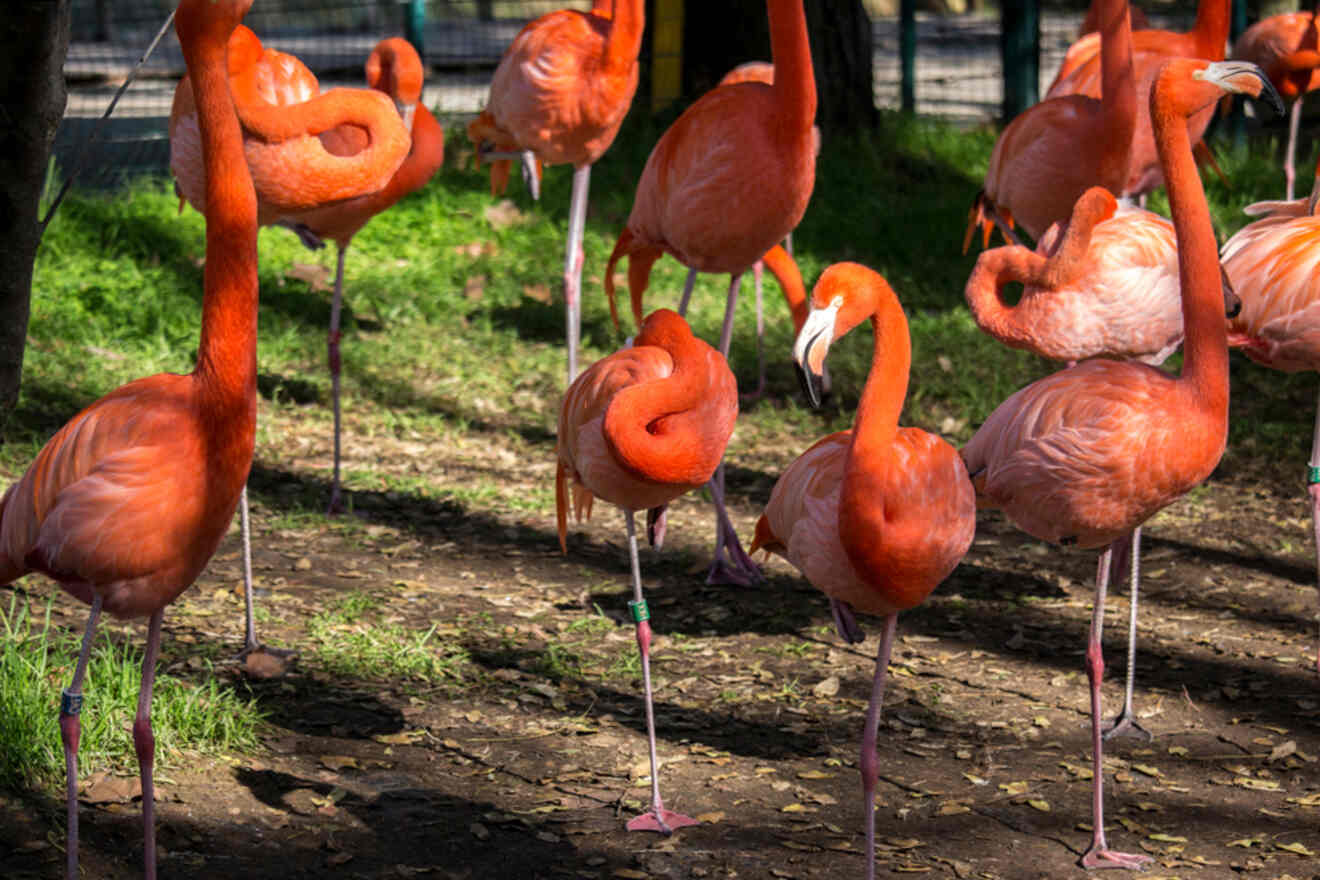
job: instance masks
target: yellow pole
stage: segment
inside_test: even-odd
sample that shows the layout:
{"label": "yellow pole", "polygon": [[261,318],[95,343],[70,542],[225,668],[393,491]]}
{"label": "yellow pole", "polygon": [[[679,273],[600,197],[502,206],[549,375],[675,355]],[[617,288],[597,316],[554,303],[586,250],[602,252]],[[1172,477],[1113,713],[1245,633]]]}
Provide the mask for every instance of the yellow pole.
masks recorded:
{"label": "yellow pole", "polygon": [[651,110],[658,112],[680,96],[682,85],[682,58],[683,0],[654,0],[652,32]]}

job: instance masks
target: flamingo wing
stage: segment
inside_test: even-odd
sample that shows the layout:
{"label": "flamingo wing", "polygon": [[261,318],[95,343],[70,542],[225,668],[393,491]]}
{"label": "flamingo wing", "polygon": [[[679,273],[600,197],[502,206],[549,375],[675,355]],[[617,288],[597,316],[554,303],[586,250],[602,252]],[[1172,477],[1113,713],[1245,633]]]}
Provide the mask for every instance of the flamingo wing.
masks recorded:
{"label": "flamingo wing", "polygon": [[1241,312],[1230,323],[1230,332],[1253,340],[1247,344],[1247,355],[1272,367],[1289,372],[1320,368],[1320,218],[1306,213],[1306,200],[1280,204],[1277,210],[1243,228],[1226,243],[1221,253],[1224,268],[1241,300]]}

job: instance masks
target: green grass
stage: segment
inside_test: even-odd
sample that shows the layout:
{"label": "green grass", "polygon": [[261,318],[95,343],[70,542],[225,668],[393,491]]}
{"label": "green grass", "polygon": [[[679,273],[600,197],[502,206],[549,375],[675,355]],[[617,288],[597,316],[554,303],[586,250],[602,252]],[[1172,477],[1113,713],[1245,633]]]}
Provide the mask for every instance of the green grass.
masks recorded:
{"label": "green grass", "polygon": [[352,591],[334,602],[326,610],[311,617],[307,623],[307,646],[311,660],[331,674],[347,678],[397,682],[414,681],[433,683],[445,679],[458,680],[469,657],[463,648],[446,643],[436,635],[437,625],[421,630],[379,620],[384,599],[359,591]]}
{"label": "green grass", "polygon": [[[61,690],[70,684],[82,637],[51,628],[49,604],[43,609],[15,592],[6,607],[0,607],[0,692],[6,696],[0,716],[0,788],[52,785],[63,779],[65,771],[58,722]],[[255,749],[262,714],[254,702],[215,678],[208,661],[194,662],[196,681],[180,677],[158,665],[151,712],[158,766],[166,770],[194,754],[218,755]],[[79,757],[80,776],[103,769],[124,773],[137,768],[130,729],[136,710],[142,661],[141,640],[117,633],[108,639],[103,626],[95,639],[83,686],[84,702]]]}

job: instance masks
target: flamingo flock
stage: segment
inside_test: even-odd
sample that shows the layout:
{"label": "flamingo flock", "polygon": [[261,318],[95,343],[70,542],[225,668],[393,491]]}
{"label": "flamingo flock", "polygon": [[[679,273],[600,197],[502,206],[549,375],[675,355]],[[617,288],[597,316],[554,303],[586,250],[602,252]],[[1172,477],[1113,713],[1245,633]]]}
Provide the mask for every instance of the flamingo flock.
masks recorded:
{"label": "flamingo flock", "polygon": [[[665,539],[668,505],[706,486],[715,505],[715,558],[705,578],[757,597],[770,590],[751,554],[779,555],[824,595],[838,636],[849,645],[864,640],[857,612],[883,617],[859,753],[865,878],[874,880],[881,715],[898,614],[922,604],[970,552],[980,510],[998,510],[1019,529],[1042,541],[1100,551],[1084,662],[1089,682],[1092,777],[1090,838],[1081,867],[1141,869],[1151,857],[1110,848],[1106,837],[1103,750],[1108,736],[1144,732],[1132,711],[1141,524],[1208,478],[1228,444],[1229,346],[1276,370],[1320,370],[1320,166],[1310,198],[1292,200],[1299,107],[1319,63],[1314,12],[1273,17],[1247,32],[1224,62],[1228,0],[1201,0],[1192,33],[1134,30],[1128,0],[1094,0],[1088,20],[1097,28],[1071,48],[1047,99],[1008,125],[996,142],[963,244],[998,227],[1009,244],[981,252],[963,290],[972,318],[985,333],[1068,366],[1015,392],[994,409],[961,449],[919,427],[899,427],[915,355],[900,297],[879,271],[849,260],[825,268],[810,291],[783,241],[807,214],[815,183],[817,91],[803,0],[766,0],[774,66],[742,66],[680,115],[651,150],[600,283],[617,326],[614,267],[625,256],[635,339],[580,371],[577,361],[591,167],[605,156],[633,102],[645,21],[641,0],[595,0],[590,11],[558,10],[531,22],[516,35],[495,72],[486,109],[466,129],[498,195],[517,160],[535,199],[545,165],[575,166],[563,264],[568,376],[556,423],[555,503],[559,550],[570,553],[569,517],[588,518],[597,497],[623,511],[650,767],[650,804],[623,829],[669,835],[702,822],[664,803],[651,663],[651,610],[645,599],[636,513],[646,511],[646,535],[657,550]],[[66,876],[79,877],[78,754],[84,679],[100,613],[148,620],[140,693],[132,733],[142,781],[143,876],[156,877],[152,694],[165,610],[200,576],[241,505],[246,546],[246,482],[253,458],[257,416],[258,226],[287,226],[309,247],[338,246],[328,345],[334,412],[333,512],[340,494],[339,326],[346,250],[371,218],[427,185],[444,160],[444,130],[421,101],[424,69],[414,47],[398,37],[381,41],[366,62],[367,89],[321,89],[297,58],[268,48],[241,22],[254,0],[180,0],[175,22],[187,69],[170,114],[171,164],[180,198],[206,216],[206,262],[196,366],[189,375],[157,374],[114,390],[68,420],[0,499],[0,583],[41,572],[90,607],[79,656],[58,712],[66,769]],[[755,267],[765,264],[780,281],[795,329],[791,355],[811,406],[821,404],[829,348],[864,322],[872,327],[872,357],[850,429],[821,437],[779,475],[745,553],[725,502],[723,463],[739,414],[738,383],[727,362],[741,274]],[[1285,169],[1287,200],[1252,205],[1254,220],[1219,249],[1195,160],[1215,104],[1230,94],[1293,107]],[[1101,719],[1102,625],[1111,576],[1130,557],[1133,567],[1125,707],[1108,726]],[[698,339],[684,317],[697,271],[731,275],[718,344]],[[651,268],[667,252],[690,270],[678,310],[643,310]],[[1320,570],[1320,412],[1307,480]],[[1171,220],[1127,203],[1161,185],[1167,189]],[[245,652],[257,650],[248,570]],[[1157,368],[1181,345],[1179,375]],[[1015,304],[1004,292],[1008,283],[1024,285]]]}

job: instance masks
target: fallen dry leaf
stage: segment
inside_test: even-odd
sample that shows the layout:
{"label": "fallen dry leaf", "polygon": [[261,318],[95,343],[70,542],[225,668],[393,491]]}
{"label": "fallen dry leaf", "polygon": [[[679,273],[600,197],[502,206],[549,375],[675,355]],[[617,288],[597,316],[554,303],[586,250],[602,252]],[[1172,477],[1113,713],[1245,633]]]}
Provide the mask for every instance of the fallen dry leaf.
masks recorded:
{"label": "fallen dry leaf", "polygon": [[307,284],[313,292],[328,292],[332,290],[330,270],[326,266],[319,264],[307,264],[295,262],[285,274],[285,278],[301,281]]}

